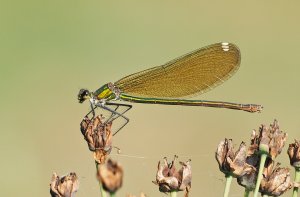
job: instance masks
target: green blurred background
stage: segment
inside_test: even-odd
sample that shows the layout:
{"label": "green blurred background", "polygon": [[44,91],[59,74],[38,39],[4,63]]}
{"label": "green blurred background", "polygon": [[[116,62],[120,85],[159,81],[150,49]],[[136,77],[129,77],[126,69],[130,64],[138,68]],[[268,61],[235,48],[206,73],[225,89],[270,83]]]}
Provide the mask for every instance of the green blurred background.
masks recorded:
{"label": "green blurred background", "polygon": [[[299,131],[300,123],[298,116],[300,112],[299,73],[300,20],[299,2],[254,1],[250,2],[238,1],[153,1],[104,1],[96,0],[6,1],[1,0],[0,9],[0,34],[1,142],[0,146],[1,160],[1,196],[49,196],[49,184],[52,173],[64,174],[74,170],[79,174],[81,185],[77,197],[100,196],[95,178],[95,168],[92,156],[79,130],[79,124],[82,118],[89,109],[88,102],[81,105],[77,102],[77,94],[80,88],[88,88],[94,90],[105,83],[113,82],[126,75],[154,66],[162,64],[178,56],[197,48],[221,41],[234,42],[240,47],[242,54],[242,64],[237,74],[223,85],[199,97],[200,99],[263,104],[264,111],[258,114],[222,109],[134,104],[134,109],[127,114],[131,121],[114,139],[114,144],[122,149],[122,156],[111,155],[121,162],[125,170],[124,187],[118,192],[118,196],[143,191],[150,196],[163,196],[151,181],[155,179],[157,161],[164,156],[172,157],[177,153],[182,161],[192,158],[193,176],[191,196],[221,196],[225,184],[223,174],[219,172],[214,156],[214,152],[219,141],[226,137],[233,139],[237,147],[243,139],[249,144],[250,132],[262,123],[269,124],[277,117],[283,130],[289,133],[288,144],[300,136]],[[241,196],[243,191],[234,181],[230,196]],[[284,167],[289,165],[285,147],[284,151],[278,158]]]}

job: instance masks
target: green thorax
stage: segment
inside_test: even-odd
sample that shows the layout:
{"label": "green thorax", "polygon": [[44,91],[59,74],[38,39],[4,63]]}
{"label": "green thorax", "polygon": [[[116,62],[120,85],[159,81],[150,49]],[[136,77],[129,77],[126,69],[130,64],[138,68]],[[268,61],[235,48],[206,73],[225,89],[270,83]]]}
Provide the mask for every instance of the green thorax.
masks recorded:
{"label": "green thorax", "polygon": [[109,83],[104,85],[103,86],[96,90],[93,94],[96,99],[100,100],[104,99],[107,100],[111,100],[116,98],[116,95],[115,94],[110,87],[111,87],[111,84]]}

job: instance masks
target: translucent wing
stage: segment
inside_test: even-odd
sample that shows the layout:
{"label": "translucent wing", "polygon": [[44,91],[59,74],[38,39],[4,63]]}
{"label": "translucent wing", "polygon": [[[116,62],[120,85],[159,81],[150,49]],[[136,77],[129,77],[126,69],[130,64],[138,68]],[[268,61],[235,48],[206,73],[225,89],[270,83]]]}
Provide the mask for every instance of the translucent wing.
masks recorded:
{"label": "translucent wing", "polygon": [[171,61],[161,66],[159,66],[136,73],[123,78],[114,83],[121,91],[123,93],[133,96],[142,97],[165,98],[178,98],[194,96],[205,92],[221,84],[235,73],[239,67],[241,58],[239,49],[236,45],[229,43],[218,43],[201,48]]}

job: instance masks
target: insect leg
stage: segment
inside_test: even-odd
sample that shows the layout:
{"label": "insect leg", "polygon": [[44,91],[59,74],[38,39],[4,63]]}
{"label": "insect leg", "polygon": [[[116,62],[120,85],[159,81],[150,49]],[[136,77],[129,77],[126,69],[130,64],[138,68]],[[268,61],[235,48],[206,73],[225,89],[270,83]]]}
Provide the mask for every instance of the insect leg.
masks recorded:
{"label": "insect leg", "polygon": [[[112,106],[116,106],[116,109],[115,107],[114,111],[118,111],[119,113],[123,115],[132,108],[132,105],[127,104],[113,103],[106,103],[106,105]],[[117,114],[112,114],[111,118],[110,116],[110,121],[112,121],[120,117],[121,116],[115,116],[115,117],[113,116]],[[118,110],[120,106],[123,107],[125,107],[125,110],[121,112],[119,111]]]}
{"label": "insect leg", "polygon": [[[132,106],[130,105],[122,104],[110,103],[107,105],[112,105],[117,106],[115,109],[112,109],[108,107],[105,105],[96,105],[99,107],[112,113],[111,117],[106,120],[106,122],[115,120],[116,119],[120,117],[124,119],[125,121],[125,122],[121,127],[117,129],[118,130],[114,132],[113,136],[117,134],[127,123],[128,125],[129,120],[126,116],[122,115],[125,113],[129,110],[130,110]],[[124,106],[128,108],[123,112],[121,113],[115,110],[116,109],[118,109],[118,104],[120,106]]]}
{"label": "insect leg", "polygon": [[95,108],[92,102],[90,100],[91,111],[93,115],[92,119],[93,118],[95,117],[95,109],[94,111]]}
{"label": "insect leg", "polygon": [[97,107],[98,106],[94,106],[91,102],[90,105],[91,103],[90,107],[91,105],[91,110],[84,116],[87,117],[92,113],[92,115],[91,119],[93,119],[95,116],[95,110]]}

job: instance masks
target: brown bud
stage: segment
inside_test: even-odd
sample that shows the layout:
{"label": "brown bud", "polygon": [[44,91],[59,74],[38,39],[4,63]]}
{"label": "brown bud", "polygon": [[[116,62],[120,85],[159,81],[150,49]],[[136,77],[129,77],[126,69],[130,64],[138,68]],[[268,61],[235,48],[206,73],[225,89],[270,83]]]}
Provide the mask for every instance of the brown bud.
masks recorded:
{"label": "brown bud", "polygon": [[265,147],[267,147],[269,156],[274,160],[277,156],[279,154],[280,154],[284,146],[285,142],[287,138],[287,133],[285,133],[279,129],[279,125],[277,120],[274,120],[273,124],[272,124],[268,127],[262,124],[257,133],[254,129],[254,133],[252,135],[251,145],[250,146],[252,151],[259,151],[259,146],[261,145]]}
{"label": "brown bud", "polygon": [[100,116],[98,116],[90,120],[88,117],[85,117],[81,123],[81,131],[84,136],[84,138],[87,142],[89,149],[94,152],[94,157],[96,162],[99,163],[104,163],[106,159],[108,154],[111,152],[112,146],[112,132],[111,130],[112,124],[111,122],[107,123],[103,122],[104,117]]}
{"label": "brown bud", "polygon": [[290,160],[290,164],[295,167],[300,168],[300,141],[295,140],[295,142],[291,144],[289,144],[289,147],[287,152],[289,156]]}
{"label": "brown bud", "polygon": [[175,156],[173,161],[169,163],[167,162],[167,158],[164,158],[164,160],[162,164],[159,160],[158,165],[158,170],[156,176],[156,181],[152,182],[159,186],[159,190],[162,192],[181,191],[185,191],[185,196],[188,196],[189,191],[191,187],[191,180],[192,178],[190,160],[186,161],[188,162],[178,162],[181,166],[180,170],[177,171],[175,167],[175,160],[178,156]]}
{"label": "brown bud", "polygon": [[67,175],[62,177],[60,177],[55,173],[53,173],[50,185],[50,193],[52,197],[75,197],[75,194],[78,190],[79,186],[79,182],[77,176],[74,172],[72,172]]}
{"label": "brown bud", "polygon": [[220,142],[217,148],[215,155],[217,161],[219,165],[220,170],[225,174],[229,174],[235,177],[239,177],[250,173],[254,170],[255,172],[255,168],[247,163],[246,161],[247,155],[247,150],[246,146],[244,142],[241,143],[239,148],[235,153],[233,147],[232,140],[230,139],[224,139],[226,140]]}
{"label": "brown bud", "polygon": [[260,192],[267,195],[272,196],[279,196],[286,192],[288,190],[292,188],[293,184],[290,177],[289,168],[285,168],[279,167],[278,163],[274,168],[274,162],[270,160],[266,163],[263,174],[263,178],[261,182],[260,188]]}
{"label": "brown bud", "polygon": [[102,184],[104,189],[109,192],[112,193],[116,192],[122,185],[123,175],[123,170],[120,164],[110,159],[108,159],[107,163],[98,165],[98,171],[97,175],[99,180]]}

